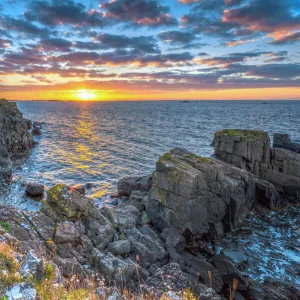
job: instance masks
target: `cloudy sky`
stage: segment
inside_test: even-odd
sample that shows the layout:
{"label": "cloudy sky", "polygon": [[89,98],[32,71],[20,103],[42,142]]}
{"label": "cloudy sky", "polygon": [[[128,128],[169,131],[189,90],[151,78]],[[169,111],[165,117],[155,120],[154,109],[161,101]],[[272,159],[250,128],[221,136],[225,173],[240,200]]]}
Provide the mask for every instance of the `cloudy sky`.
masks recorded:
{"label": "cloudy sky", "polygon": [[11,99],[126,100],[147,99],[300,99],[300,0],[109,0],[0,0],[0,97]]}

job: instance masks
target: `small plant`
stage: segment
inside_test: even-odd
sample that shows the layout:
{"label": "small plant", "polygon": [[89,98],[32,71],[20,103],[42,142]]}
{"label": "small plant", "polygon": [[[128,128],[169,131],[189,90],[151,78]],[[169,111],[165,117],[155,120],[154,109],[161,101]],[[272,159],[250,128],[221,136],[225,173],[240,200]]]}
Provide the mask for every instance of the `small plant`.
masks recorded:
{"label": "small plant", "polygon": [[11,231],[10,230],[10,226],[8,222],[0,221],[0,227],[1,227],[7,232]]}

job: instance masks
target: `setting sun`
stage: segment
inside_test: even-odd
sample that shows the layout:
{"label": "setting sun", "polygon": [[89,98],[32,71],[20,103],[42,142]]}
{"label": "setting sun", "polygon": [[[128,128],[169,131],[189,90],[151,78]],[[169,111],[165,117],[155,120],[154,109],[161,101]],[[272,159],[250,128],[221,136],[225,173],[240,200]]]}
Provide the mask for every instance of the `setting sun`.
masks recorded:
{"label": "setting sun", "polygon": [[89,90],[82,89],[77,91],[77,97],[81,100],[92,100],[96,98],[96,94],[93,91]]}

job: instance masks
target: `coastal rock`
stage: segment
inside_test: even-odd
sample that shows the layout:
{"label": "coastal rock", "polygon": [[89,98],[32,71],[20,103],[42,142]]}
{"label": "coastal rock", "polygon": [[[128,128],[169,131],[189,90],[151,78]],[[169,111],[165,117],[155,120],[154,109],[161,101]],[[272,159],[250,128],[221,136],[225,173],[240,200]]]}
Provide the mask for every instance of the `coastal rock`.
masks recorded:
{"label": "coastal rock", "polygon": [[70,187],[70,190],[74,192],[78,192],[80,194],[85,195],[86,193],[86,189],[85,185],[80,184]]}
{"label": "coastal rock", "polygon": [[141,287],[144,291],[153,295],[158,299],[171,288],[173,293],[182,293],[182,291],[186,289],[190,289],[202,300],[221,300],[221,296],[217,295],[215,291],[202,284],[198,283],[189,275],[181,271],[180,266],[175,263],[170,263],[157,270]]}
{"label": "coastal rock", "polygon": [[0,182],[5,183],[9,183],[12,178],[12,165],[11,161],[18,156],[27,154],[30,149],[34,146],[34,141],[32,135],[28,131],[27,120],[23,118],[21,113],[18,109],[16,103],[10,102],[0,98]]}
{"label": "coastal rock", "polygon": [[232,130],[224,130],[216,133],[213,142],[216,158],[248,171],[257,176],[258,179],[265,181],[264,183],[258,181],[257,190],[258,188],[258,201],[272,209],[276,209],[284,205],[286,200],[295,201],[300,199],[300,155],[290,147],[290,141],[289,136],[276,134],[274,137],[274,149],[270,148],[270,140],[266,132],[259,131],[230,129]]}
{"label": "coastal rock", "polygon": [[56,229],[55,238],[55,243],[60,244],[67,243],[76,244],[80,235],[80,234],[75,226],[75,224],[70,222],[65,222],[60,224],[59,224]]}
{"label": "coastal rock", "polygon": [[108,244],[108,251],[116,255],[122,255],[129,254],[131,251],[131,245],[130,241],[126,240],[121,240]]}
{"label": "coastal rock", "polygon": [[152,180],[151,174],[150,176],[136,177],[126,177],[122,179],[118,182],[118,192],[119,196],[125,196],[129,197],[132,191],[138,190],[139,191],[149,191],[151,187],[151,178]]}
{"label": "coastal rock", "polygon": [[291,142],[291,140],[288,134],[286,134],[274,133],[273,138],[273,147],[276,148],[282,148],[293,152],[300,153],[300,143]]}
{"label": "coastal rock", "polygon": [[44,189],[45,189],[44,185],[36,182],[32,182],[28,183],[25,190],[28,195],[32,197],[36,197],[40,196],[44,194]]}
{"label": "coastal rock", "polygon": [[38,257],[37,256],[34,252],[35,251],[30,250],[27,254],[24,261],[20,271],[21,271],[21,275],[28,278],[32,275],[35,280],[39,281],[41,280],[44,274],[44,263],[42,259]]}
{"label": "coastal rock", "polygon": [[233,286],[233,281],[236,280],[238,281],[238,285],[237,290],[243,290],[241,291],[247,290],[249,283],[243,276],[240,272],[229,260],[226,256],[221,254],[222,255],[216,255],[214,258],[213,263],[218,270],[221,275],[224,282],[225,283],[229,286]]}
{"label": "coastal rock", "polygon": [[29,283],[19,283],[21,284],[16,284],[11,287],[6,291],[5,296],[7,300],[33,300],[37,299],[37,293],[33,285]]}
{"label": "coastal rock", "polygon": [[67,186],[62,184],[58,184],[47,191],[47,200],[43,202],[42,208],[42,212],[43,212],[54,220],[65,219],[70,219],[75,220],[85,216],[87,216],[89,204],[89,200],[82,195],[75,191],[70,190]]}
{"label": "coastal rock", "polygon": [[192,235],[218,237],[240,224],[255,202],[255,178],[250,174],[232,166],[206,158],[200,157],[180,149],[175,149],[160,158],[156,165],[156,170],[153,176],[153,181],[148,202],[147,201],[146,210],[153,224],[161,230],[168,228],[174,228],[184,235]]}
{"label": "coastal rock", "polygon": [[270,160],[270,141],[268,133],[261,131],[234,129],[227,129],[215,133],[213,142],[216,158],[224,161],[237,167],[250,172],[260,177],[262,176]]}

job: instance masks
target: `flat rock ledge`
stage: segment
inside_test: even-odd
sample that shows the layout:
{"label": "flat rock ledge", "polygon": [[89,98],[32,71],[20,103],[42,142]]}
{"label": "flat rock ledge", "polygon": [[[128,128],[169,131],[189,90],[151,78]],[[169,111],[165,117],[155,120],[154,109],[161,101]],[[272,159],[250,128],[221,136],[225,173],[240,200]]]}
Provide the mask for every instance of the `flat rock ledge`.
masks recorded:
{"label": "flat rock ledge", "polygon": [[[241,272],[232,260],[224,254],[218,254],[211,246],[210,242],[239,227],[247,214],[255,206],[263,206],[269,209],[278,209],[285,205],[298,203],[298,195],[294,190],[299,179],[297,165],[300,160],[300,154],[285,149],[271,148],[268,135],[262,132],[231,130],[216,133],[213,142],[217,159],[201,157],[181,149],[174,149],[160,157],[152,175],[141,177],[128,177],[121,180],[118,186],[120,195],[128,197],[118,205],[99,208],[95,206],[94,202],[86,197],[82,189],[60,184],[48,189],[43,199],[41,212],[25,213],[11,206],[0,206],[0,244],[14,245],[20,255],[15,254],[19,262],[19,272],[25,278],[30,274],[41,281],[46,277],[49,262],[56,270],[55,280],[62,284],[75,275],[84,282],[90,282],[91,278],[103,284],[95,287],[95,294],[101,299],[122,299],[120,294],[124,288],[133,292],[138,299],[142,293],[151,295],[152,299],[185,299],[182,291],[194,293],[196,299],[213,300],[228,299],[234,288],[236,299],[296,299],[300,299],[299,291],[291,287],[270,282],[260,285]],[[32,284],[25,280],[0,289],[0,297],[17,292],[31,295],[29,299],[38,299],[38,292]],[[280,183],[275,180],[279,173],[281,178]],[[106,293],[106,286],[110,292]]]}

